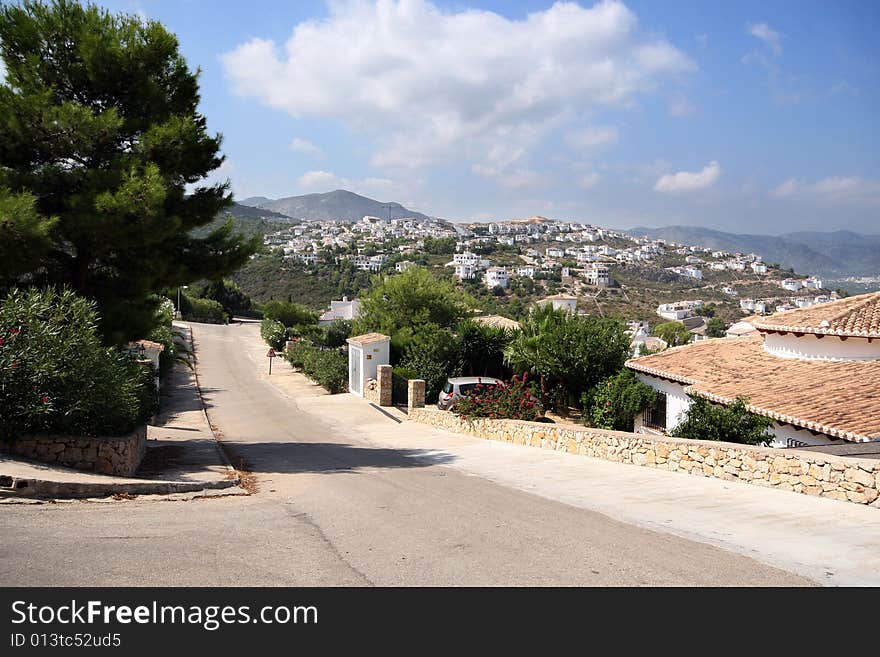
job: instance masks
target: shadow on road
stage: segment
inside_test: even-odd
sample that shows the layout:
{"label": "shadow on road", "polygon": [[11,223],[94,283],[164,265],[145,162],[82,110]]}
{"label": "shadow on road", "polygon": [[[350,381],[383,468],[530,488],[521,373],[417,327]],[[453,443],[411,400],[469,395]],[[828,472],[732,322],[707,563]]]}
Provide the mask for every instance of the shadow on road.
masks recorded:
{"label": "shadow on road", "polygon": [[337,443],[263,443],[223,441],[222,444],[234,465],[242,459],[248,470],[255,473],[322,473],[351,472],[368,468],[418,468],[451,463],[456,458],[451,454],[429,450],[411,449],[369,448]]}

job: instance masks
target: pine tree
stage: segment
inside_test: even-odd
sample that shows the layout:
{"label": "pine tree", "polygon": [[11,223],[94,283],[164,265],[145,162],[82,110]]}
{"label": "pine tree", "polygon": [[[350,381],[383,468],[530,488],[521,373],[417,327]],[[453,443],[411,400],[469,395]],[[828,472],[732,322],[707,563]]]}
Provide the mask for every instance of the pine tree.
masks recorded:
{"label": "pine tree", "polygon": [[205,117],[199,113],[198,72],[191,72],[179,51],[177,39],[160,24],[69,0],[47,3],[27,0],[18,4],[0,4],[0,53],[7,69],[5,81],[0,84],[0,190],[7,188],[14,194],[30,193],[36,199],[35,210],[41,217],[56,218],[49,248],[32,250],[27,268],[31,282],[66,285],[97,302],[102,331],[108,343],[143,337],[152,327],[159,292],[200,279],[216,279],[239,268],[257,247],[255,241],[233,235],[231,223],[199,239],[191,231],[212,221],[232,201],[226,184],[203,185],[198,182],[222,164],[221,137],[208,135]]}

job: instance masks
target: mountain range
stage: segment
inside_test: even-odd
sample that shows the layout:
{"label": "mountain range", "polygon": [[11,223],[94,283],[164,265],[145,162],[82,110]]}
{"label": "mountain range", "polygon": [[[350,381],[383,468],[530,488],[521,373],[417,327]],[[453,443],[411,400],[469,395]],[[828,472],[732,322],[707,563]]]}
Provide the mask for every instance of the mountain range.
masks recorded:
{"label": "mountain range", "polygon": [[250,197],[238,202],[242,205],[270,210],[297,219],[311,220],[334,219],[354,222],[359,221],[366,215],[392,219],[405,218],[413,218],[424,222],[430,219],[427,215],[408,209],[396,202],[383,203],[345,190],[336,190],[331,192],[288,197],[273,200],[265,197]]}
{"label": "mountain range", "polygon": [[701,227],[676,225],[656,228],[639,227],[626,231],[633,236],[646,236],[667,241],[728,251],[759,254],[767,262],[776,263],[799,272],[831,277],[860,276],[880,276],[880,235],[867,235],[844,230],[829,232],[793,232],[776,236],[752,234],[735,234]]}

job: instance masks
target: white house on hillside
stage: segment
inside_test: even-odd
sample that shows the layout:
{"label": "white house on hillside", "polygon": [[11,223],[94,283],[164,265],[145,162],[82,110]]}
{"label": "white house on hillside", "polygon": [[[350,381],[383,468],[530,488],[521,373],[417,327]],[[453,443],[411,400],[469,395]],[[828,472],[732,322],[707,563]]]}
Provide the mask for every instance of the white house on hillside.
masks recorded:
{"label": "white house on hillside", "polygon": [[555,310],[564,310],[573,314],[576,314],[577,310],[577,297],[563,294],[558,294],[546,297],[535,302],[537,306],[544,306],[550,303]]}
{"label": "white house on hillside", "polygon": [[352,320],[356,318],[360,311],[360,303],[358,299],[349,300],[344,296],[341,301],[331,300],[329,309],[320,316],[318,321],[319,325],[324,325],[329,324],[337,320]]}
{"label": "white house on hillside", "polygon": [[588,283],[601,289],[607,288],[610,284],[610,274],[608,265],[600,262],[590,262],[585,268],[584,275]]}
{"label": "white house on hillside", "polygon": [[666,433],[680,423],[691,403],[689,395],[702,397],[719,404],[730,404],[739,396],[747,397],[749,411],[772,419],[773,447],[791,447],[880,441],[880,299],[880,291],[777,314],[752,321],[757,334],[738,337],[702,341],[627,361],[626,366],[635,371],[638,378],[660,393],[657,404],[635,420],[635,431],[651,433]]}
{"label": "white house on hillside", "polygon": [[485,277],[485,283],[487,288],[492,289],[496,287],[507,288],[509,279],[507,270],[503,267],[489,267],[486,272]]}

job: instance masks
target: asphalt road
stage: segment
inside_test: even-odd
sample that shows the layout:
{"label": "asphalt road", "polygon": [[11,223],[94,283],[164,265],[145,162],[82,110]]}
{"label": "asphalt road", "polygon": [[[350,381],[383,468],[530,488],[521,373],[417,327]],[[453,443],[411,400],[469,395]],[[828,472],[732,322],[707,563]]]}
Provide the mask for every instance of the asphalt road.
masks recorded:
{"label": "asphalt road", "polygon": [[8,506],[0,507],[0,585],[696,585],[805,585],[808,580],[720,548],[619,522],[600,514],[513,489],[445,466],[442,455],[378,447],[351,432],[334,429],[325,418],[307,413],[258,373],[242,345],[243,327],[198,325],[199,374],[209,412],[231,450],[254,474],[260,491],[247,497],[183,501],[136,500],[109,502]]}

